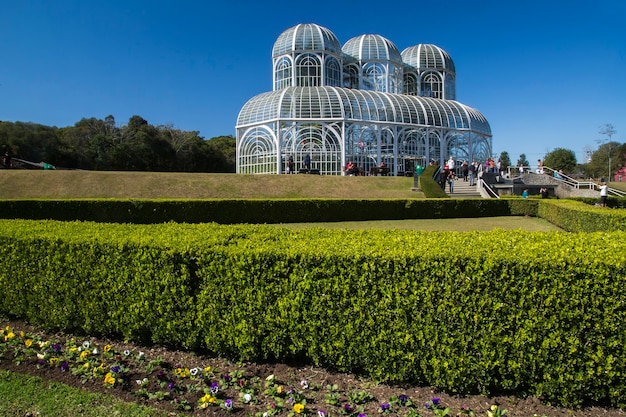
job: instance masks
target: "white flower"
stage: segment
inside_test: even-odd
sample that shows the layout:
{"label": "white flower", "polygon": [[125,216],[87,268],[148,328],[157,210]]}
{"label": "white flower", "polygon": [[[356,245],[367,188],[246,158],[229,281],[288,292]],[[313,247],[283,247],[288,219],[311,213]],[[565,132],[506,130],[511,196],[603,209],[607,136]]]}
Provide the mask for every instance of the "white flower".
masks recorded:
{"label": "white flower", "polygon": [[190,368],[190,373],[192,376],[196,376],[199,372],[199,368],[195,367],[191,369]]}
{"label": "white flower", "polygon": [[268,412],[264,412],[262,416],[263,417],[269,417],[269,413]]}
{"label": "white flower", "polygon": [[94,348],[92,352],[92,354],[97,355],[98,353],[98,349],[96,348]]}
{"label": "white flower", "polygon": [[45,355],[40,353],[38,353],[37,356],[38,359],[43,360],[45,357]]}
{"label": "white flower", "polygon": [[130,354],[130,350],[124,350],[123,354],[126,356],[129,356]]}
{"label": "white flower", "polygon": [[308,386],[308,381],[306,380],[302,380],[301,383],[300,383],[303,389],[307,389],[309,385]]}
{"label": "white flower", "polygon": [[243,396],[243,399],[245,403],[251,402],[252,398],[251,394],[247,393],[246,392]]}
{"label": "white flower", "polygon": [[90,347],[90,343],[89,341],[85,341],[82,343],[82,347],[85,349],[88,349]]}
{"label": "white flower", "polygon": [[141,358],[144,356],[144,352],[142,351],[141,350],[138,354],[138,357]]}

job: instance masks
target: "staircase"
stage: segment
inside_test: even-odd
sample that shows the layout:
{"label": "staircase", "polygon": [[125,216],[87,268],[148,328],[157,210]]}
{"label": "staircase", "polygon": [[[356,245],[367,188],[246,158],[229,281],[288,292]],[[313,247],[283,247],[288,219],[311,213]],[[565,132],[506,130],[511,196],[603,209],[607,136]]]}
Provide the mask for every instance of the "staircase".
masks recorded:
{"label": "staircase", "polygon": [[[476,185],[470,186],[469,179],[466,183],[461,177],[454,182],[454,192],[451,193],[449,190],[449,186],[447,183],[445,191],[451,198],[482,198],[480,193]],[[474,182],[477,183],[478,181]]]}

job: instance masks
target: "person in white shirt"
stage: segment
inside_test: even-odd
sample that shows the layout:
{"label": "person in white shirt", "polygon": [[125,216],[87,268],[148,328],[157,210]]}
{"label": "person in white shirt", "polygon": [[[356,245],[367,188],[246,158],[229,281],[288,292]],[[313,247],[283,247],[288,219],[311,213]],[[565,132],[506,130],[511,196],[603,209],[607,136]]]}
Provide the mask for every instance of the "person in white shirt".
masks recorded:
{"label": "person in white shirt", "polygon": [[448,169],[451,171],[453,171],[455,166],[455,162],[452,156],[450,156],[448,161],[447,162]]}
{"label": "person in white shirt", "polygon": [[608,196],[608,186],[606,182],[602,182],[602,184],[600,187],[600,203],[601,207],[606,207],[606,204]]}

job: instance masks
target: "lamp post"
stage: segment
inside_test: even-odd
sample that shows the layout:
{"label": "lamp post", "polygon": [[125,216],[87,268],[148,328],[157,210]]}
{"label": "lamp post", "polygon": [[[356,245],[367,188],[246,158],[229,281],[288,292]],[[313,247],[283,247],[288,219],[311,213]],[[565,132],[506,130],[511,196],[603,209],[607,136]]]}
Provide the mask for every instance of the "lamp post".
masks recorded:
{"label": "lamp post", "polygon": [[608,143],[608,174],[607,183],[611,178],[611,141],[612,135],[617,133],[612,124],[605,124],[601,129],[599,133],[603,134],[608,138],[596,141],[599,143]]}

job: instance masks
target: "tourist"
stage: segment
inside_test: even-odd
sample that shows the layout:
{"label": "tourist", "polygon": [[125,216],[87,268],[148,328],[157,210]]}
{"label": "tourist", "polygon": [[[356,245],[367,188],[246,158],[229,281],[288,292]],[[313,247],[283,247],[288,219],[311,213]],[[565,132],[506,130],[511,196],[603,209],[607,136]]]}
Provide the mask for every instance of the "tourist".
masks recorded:
{"label": "tourist", "polygon": [[463,181],[466,182],[468,181],[469,169],[469,165],[467,161],[468,160],[464,160],[461,165],[462,169]]}
{"label": "tourist", "polygon": [[608,187],[607,183],[603,181],[601,184],[600,189],[600,206],[602,207],[606,207],[608,195]]}

